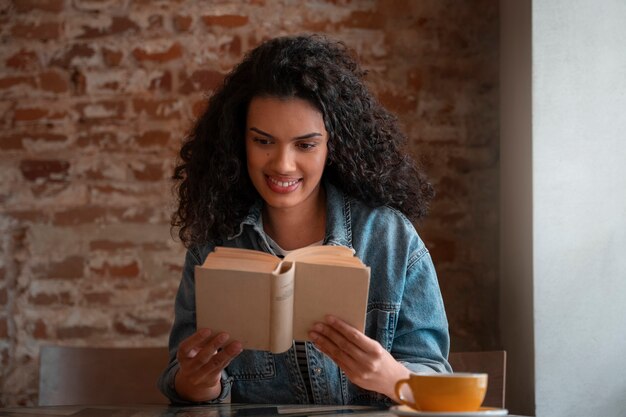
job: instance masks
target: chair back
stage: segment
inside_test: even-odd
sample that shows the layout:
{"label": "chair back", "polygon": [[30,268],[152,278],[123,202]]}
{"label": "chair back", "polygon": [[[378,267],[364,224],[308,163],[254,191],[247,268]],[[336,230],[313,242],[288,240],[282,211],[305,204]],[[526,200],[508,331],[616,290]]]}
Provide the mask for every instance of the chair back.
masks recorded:
{"label": "chair back", "polygon": [[506,351],[483,351],[481,352],[452,352],[449,356],[449,362],[454,372],[463,372],[488,373],[488,386],[483,406],[505,408],[506,357]]}
{"label": "chair back", "polygon": [[168,400],[159,391],[156,386],[157,378],[168,363],[168,352],[166,347],[113,348],[54,346],[42,346],[40,351],[39,406],[99,404],[113,405],[128,404],[167,404]]}

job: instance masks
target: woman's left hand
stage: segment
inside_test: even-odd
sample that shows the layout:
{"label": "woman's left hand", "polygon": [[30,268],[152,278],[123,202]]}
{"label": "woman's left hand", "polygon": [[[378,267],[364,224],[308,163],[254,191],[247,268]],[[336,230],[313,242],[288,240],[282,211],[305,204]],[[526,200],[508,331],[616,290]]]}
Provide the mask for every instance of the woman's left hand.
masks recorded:
{"label": "woman's left hand", "polygon": [[324,323],[315,323],[308,335],[318,348],[335,362],[352,382],[362,388],[384,394],[396,401],[398,400],[394,390],[395,384],[399,379],[408,378],[410,371],[396,360],[379,343],[345,322],[333,316],[327,316]]}

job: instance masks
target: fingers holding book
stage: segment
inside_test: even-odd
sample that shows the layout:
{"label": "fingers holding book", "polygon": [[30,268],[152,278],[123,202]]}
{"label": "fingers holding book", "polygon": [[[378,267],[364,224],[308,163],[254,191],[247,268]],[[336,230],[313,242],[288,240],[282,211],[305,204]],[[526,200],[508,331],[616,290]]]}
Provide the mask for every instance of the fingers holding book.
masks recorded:
{"label": "fingers holding book", "polygon": [[395,400],[393,389],[395,381],[408,375],[409,371],[375,340],[370,338],[360,331],[343,321],[332,316],[327,316],[325,322],[317,323],[313,326],[309,335],[311,339],[319,349],[336,363],[351,381],[362,388],[382,393]]}
{"label": "fingers holding book", "polygon": [[175,384],[177,392],[187,398],[194,401],[207,401],[218,397],[221,391],[220,378],[222,372],[234,358],[242,352],[242,344],[238,341],[232,341],[227,333],[219,333],[215,334],[209,329],[200,329],[181,343],[177,352],[177,359],[180,367],[175,378]]}

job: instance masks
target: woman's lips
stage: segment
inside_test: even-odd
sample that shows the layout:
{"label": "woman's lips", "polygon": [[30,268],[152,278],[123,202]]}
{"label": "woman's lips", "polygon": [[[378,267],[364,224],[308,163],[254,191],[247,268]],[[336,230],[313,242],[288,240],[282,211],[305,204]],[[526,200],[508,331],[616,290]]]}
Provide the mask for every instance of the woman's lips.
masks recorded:
{"label": "woman's lips", "polygon": [[296,179],[280,178],[267,176],[265,177],[268,187],[273,191],[279,193],[289,193],[297,189],[301,183],[302,179]]}

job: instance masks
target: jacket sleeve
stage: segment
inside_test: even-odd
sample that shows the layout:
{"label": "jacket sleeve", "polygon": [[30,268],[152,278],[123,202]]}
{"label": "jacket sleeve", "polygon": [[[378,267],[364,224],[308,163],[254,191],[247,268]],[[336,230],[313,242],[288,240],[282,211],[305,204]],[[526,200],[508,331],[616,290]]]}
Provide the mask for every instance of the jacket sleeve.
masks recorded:
{"label": "jacket sleeve", "polygon": [[[202,264],[201,257],[197,250],[192,248],[186,254],[181,280],[175,301],[175,317],[173,326],[170,333],[169,342],[169,363],[157,382],[158,388],[173,404],[196,404],[179,396],[175,389],[174,383],[179,367],[176,355],[180,343],[193,334],[196,330],[195,285],[195,266]],[[231,383],[231,379],[223,371],[221,381],[222,391],[219,397],[206,403],[216,403],[223,402],[229,398]]]}
{"label": "jacket sleeve", "polygon": [[451,372],[451,368],[447,360],[450,342],[446,315],[435,269],[430,254],[420,239],[417,251],[413,252],[408,262],[401,305],[392,348],[392,355],[412,372]]}

